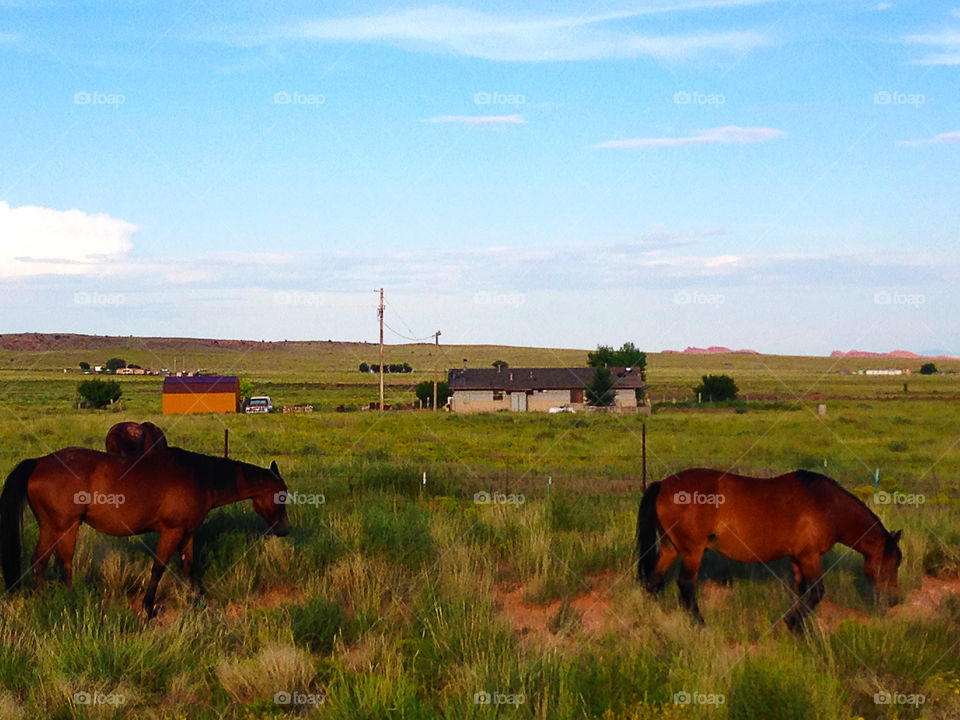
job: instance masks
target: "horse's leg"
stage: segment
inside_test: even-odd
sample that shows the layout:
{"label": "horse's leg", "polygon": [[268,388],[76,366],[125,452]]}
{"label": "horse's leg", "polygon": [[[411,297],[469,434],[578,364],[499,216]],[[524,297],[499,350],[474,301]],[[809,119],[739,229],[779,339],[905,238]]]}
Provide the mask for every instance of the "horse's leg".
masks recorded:
{"label": "horse's leg", "polygon": [[151,577],[146,589],[143,601],[143,608],[148,618],[156,617],[156,611],[154,605],[155,597],[158,585],[168,562],[174,551],[180,543],[184,531],[178,528],[161,531],[157,544],[156,557],[152,568]]}
{"label": "horse's leg", "polygon": [[184,536],[180,543],[179,550],[180,552],[182,571],[185,577],[187,577],[197,592],[197,595],[194,601],[195,606],[200,602],[200,598],[204,595],[206,591],[199,577],[195,576],[193,565],[193,544],[194,536],[192,532],[187,532]]}
{"label": "horse's leg", "polygon": [[680,574],[678,578],[678,585],[681,603],[691,614],[698,623],[705,624],[699,609],[696,598],[696,586],[699,569],[705,547],[699,547],[695,551],[682,554],[681,562],[682,562]]}
{"label": "horse's leg", "polygon": [[646,585],[646,589],[652,594],[657,594],[663,589],[665,577],[677,556],[677,549],[665,534],[661,539],[659,555],[657,561],[654,571],[648,579]]}
{"label": "horse's leg", "polygon": [[79,521],[73,525],[71,529],[61,535],[56,543],[56,564],[62,571],[63,580],[67,588],[72,587],[72,564],[79,527]]}
{"label": "horse's leg", "polygon": [[785,618],[786,624],[791,631],[798,633],[802,631],[805,618],[812,612],[824,595],[824,589],[822,579],[821,556],[817,554],[809,554],[794,559],[793,563],[795,579],[797,580],[797,598]]}
{"label": "horse's leg", "polygon": [[53,553],[57,540],[57,531],[48,524],[40,524],[38,540],[32,560],[32,565],[34,584],[37,591],[41,590],[43,585],[43,577],[51,555]]}

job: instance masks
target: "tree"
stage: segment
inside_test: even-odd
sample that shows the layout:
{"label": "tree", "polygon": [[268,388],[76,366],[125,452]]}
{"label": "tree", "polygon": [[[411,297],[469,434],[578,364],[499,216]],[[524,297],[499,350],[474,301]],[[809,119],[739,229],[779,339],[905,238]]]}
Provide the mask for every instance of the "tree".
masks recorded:
{"label": "tree", "polygon": [[110,358],[105,364],[105,370],[109,373],[115,373],[117,369],[126,367],[126,362],[121,358]]}
{"label": "tree", "polygon": [[81,361],[79,364],[79,368],[84,371],[86,371],[90,370],[90,365],[89,363],[85,361]]}
{"label": "tree", "polygon": [[727,375],[706,375],[702,377],[702,383],[694,388],[694,392],[700,400],[710,402],[718,402],[736,400],[739,391],[733,379]]}
{"label": "tree", "polygon": [[588,352],[588,365],[595,367],[605,367],[618,366],[636,368],[642,370],[646,367],[646,354],[638,349],[632,342],[625,342],[617,351],[610,346],[598,345],[596,352]]}
{"label": "tree", "polygon": [[253,396],[254,387],[253,382],[245,378],[241,378],[238,380],[239,386],[239,393],[242,400],[247,400]]}
{"label": "tree", "polygon": [[361,362],[359,365],[359,372],[364,373],[368,373],[370,372],[370,368],[369,364],[365,362]]}
{"label": "tree", "polygon": [[77,390],[81,407],[102,408],[117,401],[122,396],[122,390],[119,383],[115,381],[87,380],[79,384]]}
{"label": "tree", "polygon": [[919,370],[920,374],[929,375],[938,373],[938,370],[935,364],[931,362],[923,364]]}
{"label": "tree", "polygon": [[[421,402],[423,407],[432,407],[433,397],[433,380],[427,380],[419,383],[415,386],[415,395]],[[439,407],[444,406],[452,393],[449,389],[447,382],[442,381],[437,383],[437,402]]]}
{"label": "tree", "polygon": [[499,359],[494,361],[491,365],[499,371],[509,368],[509,364],[505,361]]}
{"label": "tree", "polygon": [[612,405],[615,396],[614,381],[611,373],[608,368],[600,366],[595,368],[593,376],[587,390],[587,396],[589,404],[603,407]]}

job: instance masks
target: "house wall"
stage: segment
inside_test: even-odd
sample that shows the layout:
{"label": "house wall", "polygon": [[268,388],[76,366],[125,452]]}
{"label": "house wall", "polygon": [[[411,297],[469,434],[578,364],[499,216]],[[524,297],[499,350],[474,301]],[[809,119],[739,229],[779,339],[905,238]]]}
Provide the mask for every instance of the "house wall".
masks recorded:
{"label": "house wall", "polygon": [[551,407],[570,406],[576,410],[579,409],[577,405],[570,402],[570,390],[555,390],[535,391],[527,397],[527,403],[528,411],[538,412],[547,412]]}
{"label": "house wall", "polygon": [[623,412],[629,412],[636,411],[638,406],[636,397],[636,393],[634,389],[621,389],[616,391],[614,402],[614,406],[619,410]]}
{"label": "house wall", "polygon": [[510,411],[510,401],[509,394],[504,391],[502,400],[493,400],[493,391],[487,390],[455,390],[451,396],[450,405],[451,411],[464,413],[475,412],[494,412],[502,410]]}
{"label": "house wall", "polygon": [[162,397],[162,413],[167,414],[229,413],[234,413],[238,411],[239,403],[239,396],[235,393],[214,393],[198,394],[181,392],[179,393],[164,393]]}

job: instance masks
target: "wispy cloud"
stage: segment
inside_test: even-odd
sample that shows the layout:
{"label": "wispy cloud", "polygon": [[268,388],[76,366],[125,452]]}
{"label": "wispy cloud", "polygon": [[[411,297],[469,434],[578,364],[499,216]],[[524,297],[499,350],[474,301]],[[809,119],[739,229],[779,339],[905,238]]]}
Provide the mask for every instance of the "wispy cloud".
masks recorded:
{"label": "wispy cloud", "polygon": [[906,146],[915,146],[931,144],[960,144],[960,131],[951,131],[938,134],[930,138],[904,141],[900,141],[897,145]]}
{"label": "wispy cloud", "polygon": [[[953,66],[960,65],[960,31],[955,26],[941,31],[922,34],[914,34],[907,37],[906,42],[923,46],[931,50],[927,55],[911,62],[913,64],[927,66]],[[951,10],[951,15],[955,18],[960,18],[960,10]]]}
{"label": "wispy cloud", "polygon": [[259,40],[266,43],[278,39],[301,39],[325,43],[343,42],[384,43],[415,51],[448,52],[495,61],[566,61],[629,58],[649,56],[665,59],[686,59],[709,52],[742,53],[772,42],[767,35],[753,30],[699,31],[675,35],[654,34],[630,27],[630,21],[643,15],[673,11],[761,4],[764,0],[703,0],[699,2],[665,2],[642,9],[587,15],[526,14],[510,16],[438,5],[428,7],[389,11],[381,14],[317,20],[283,28]]}
{"label": "wispy cloud", "polygon": [[491,126],[500,126],[514,124],[522,124],[526,121],[519,115],[480,116],[464,115],[443,115],[424,120],[424,122],[433,123],[455,123],[468,125]]}
{"label": "wispy cloud", "polygon": [[128,222],[102,214],[91,215],[79,210],[62,211],[38,206],[11,207],[7,202],[0,201],[0,236],[3,240],[0,246],[0,277],[20,277],[50,274],[78,275],[96,272],[96,267],[105,260],[117,260],[132,248],[131,237],[138,227]]}
{"label": "wispy cloud", "polygon": [[634,138],[607,141],[594,145],[595,148],[638,149],[670,147],[677,147],[707,144],[745,144],[766,142],[786,136],[787,132],[774,128],[754,127],[725,126],[717,128],[704,130],[695,135],[679,137],[656,137]]}

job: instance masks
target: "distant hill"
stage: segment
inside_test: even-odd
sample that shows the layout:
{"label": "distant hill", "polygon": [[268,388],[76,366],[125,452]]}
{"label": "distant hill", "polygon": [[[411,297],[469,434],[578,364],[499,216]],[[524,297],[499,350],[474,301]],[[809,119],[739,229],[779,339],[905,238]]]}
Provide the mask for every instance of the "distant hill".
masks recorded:
{"label": "distant hill", "polygon": [[668,350],[663,350],[661,354],[692,354],[699,355],[722,354],[733,354],[760,355],[756,350],[747,349],[733,350],[729,348],[720,346],[712,346],[707,348],[692,347],[688,347],[682,351]]}
{"label": "distant hill", "polygon": [[927,356],[904,350],[896,350],[885,353],[856,350],[855,349],[846,352],[838,350],[833,351],[829,356],[833,358],[860,358],[883,359],[916,360],[934,359],[945,360],[954,360],[958,358],[945,355]]}

